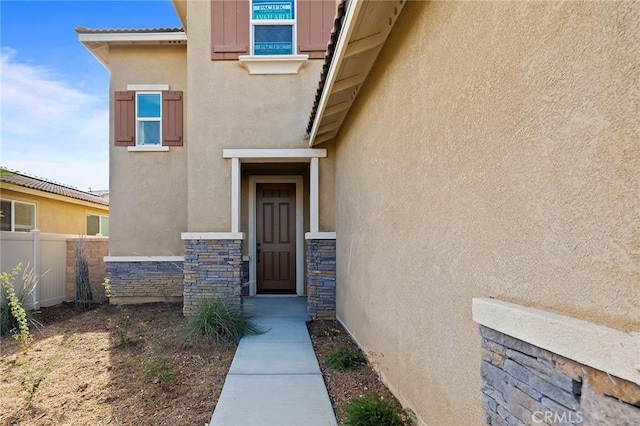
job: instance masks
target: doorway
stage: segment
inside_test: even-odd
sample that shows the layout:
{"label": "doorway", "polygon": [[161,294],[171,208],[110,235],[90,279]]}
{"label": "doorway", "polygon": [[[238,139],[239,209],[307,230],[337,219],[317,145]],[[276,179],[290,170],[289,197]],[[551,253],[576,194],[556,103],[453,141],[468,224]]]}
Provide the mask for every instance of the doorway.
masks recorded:
{"label": "doorway", "polygon": [[256,188],[256,262],[257,280],[256,285],[258,294],[296,294],[296,188],[294,183],[257,183]]}

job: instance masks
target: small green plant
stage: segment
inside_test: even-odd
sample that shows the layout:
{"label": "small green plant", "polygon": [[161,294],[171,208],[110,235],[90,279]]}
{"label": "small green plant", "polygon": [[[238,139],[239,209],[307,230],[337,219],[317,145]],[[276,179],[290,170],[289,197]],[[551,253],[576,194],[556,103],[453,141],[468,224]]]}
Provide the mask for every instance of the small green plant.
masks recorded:
{"label": "small green plant", "polygon": [[115,330],[117,339],[116,342],[116,346],[126,345],[132,342],[132,338],[129,334],[129,329],[131,325],[131,318],[129,314],[125,312],[123,315],[121,324],[116,326]]}
{"label": "small green plant", "polygon": [[360,351],[355,351],[345,346],[341,346],[327,355],[326,364],[332,369],[341,372],[350,370],[354,370],[366,364],[366,359]]}
{"label": "small green plant", "polygon": [[22,264],[18,264],[12,269],[11,273],[3,272],[0,275],[0,335],[4,336],[11,334],[19,341],[21,346],[24,351],[28,350],[31,342],[30,325],[35,327],[43,325],[32,316],[33,311],[25,308],[25,302],[35,289],[36,281],[33,272],[30,268],[26,268],[23,272],[21,278],[22,287],[19,295],[16,295],[14,288],[14,283],[19,274],[22,269]]}
{"label": "small green plant", "polygon": [[112,289],[110,281],[108,277],[105,277],[102,283],[103,289],[104,287],[105,295],[106,297],[110,297],[112,293]]}
{"label": "small green plant", "polygon": [[241,307],[224,299],[216,298],[206,299],[202,298],[195,315],[186,321],[182,331],[188,341],[199,335],[202,335],[218,344],[222,343],[227,344],[237,344],[244,335],[250,335],[261,334],[267,331],[263,329],[254,323],[251,316],[243,311]]}
{"label": "small green plant", "polygon": [[176,380],[176,375],[174,371],[172,362],[163,357],[155,357],[141,360],[141,372],[143,376],[158,384],[162,388],[166,388],[168,384]]}
{"label": "small green plant", "polygon": [[369,394],[363,397],[354,399],[347,409],[347,414],[343,424],[345,426],[404,426],[413,424],[411,415],[409,411],[402,408],[394,401],[387,401],[374,394]]}

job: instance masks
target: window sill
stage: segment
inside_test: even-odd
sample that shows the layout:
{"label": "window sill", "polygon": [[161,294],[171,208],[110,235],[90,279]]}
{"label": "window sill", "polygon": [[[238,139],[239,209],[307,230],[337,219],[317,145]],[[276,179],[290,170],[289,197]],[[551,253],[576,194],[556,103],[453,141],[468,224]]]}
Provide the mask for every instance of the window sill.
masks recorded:
{"label": "window sill", "polygon": [[266,56],[242,55],[238,57],[240,65],[248,70],[250,75],[264,75],[287,74],[297,74],[302,66],[308,61],[308,55],[278,55]]}
{"label": "window sill", "polygon": [[131,146],[127,147],[127,150],[131,152],[165,152],[169,151],[169,147],[167,146],[150,145],[148,146]]}

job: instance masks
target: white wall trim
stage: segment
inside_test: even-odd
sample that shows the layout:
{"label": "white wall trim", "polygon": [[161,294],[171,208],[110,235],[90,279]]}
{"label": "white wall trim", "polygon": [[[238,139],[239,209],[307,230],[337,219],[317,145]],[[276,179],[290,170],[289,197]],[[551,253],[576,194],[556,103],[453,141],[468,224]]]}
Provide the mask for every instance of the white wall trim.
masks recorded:
{"label": "white wall trim", "polygon": [[182,240],[236,240],[240,239],[241,240],[245,239],[245,234],[241,232],[182,232],[181,235]]}
{"label": "white wall trim", "polygon": [[223,158],[230,158],[249,159],[254,161],[263,160],[269,160],[276,162],[283,159],[289,161],[296,160],[309,162],[311,158],[327,158],[327,149],[302,149],[223,149]]}
{"label": "white wall trim", "polygon": [[140,145],[138,146],[129,146],[127,147],[127,151],[132,152],[166,152],[170,151],[169,146],[153,145]]}
{"label": "white wall trim", "polygon": [[305,234],[305,239],[308,240],[332,239],[336,239],[336,232],[309,232]]}
{"label": "white wall trim", "polygon": [[150,262],[184,262],[184,256],[106,256],[103,258],[104,262]]}
{"label": "white wall trim", "polygon": [[256,209],[257,205],[256,196],[256,183],[295,183],[296,187],[296,293],[299,297],[304,295],[304,233],[303,208],[304,204],[303,193],[303,177],[298,175],[294,176],[274,176],[252,175],[249,178],[249,255],[250,261],[249,265],[250,295],[256,295],[257,291],[256,240]]}
{"label": "white wall trim", "polygon": [[241,170],[240,163],[238,158],[232,158],[231,169],[231,232],[236,233],[240,231],[241,209]]}
{"label": "white wall trim", "polygon": [[127,90],[132,91],[169,91],[169,84],[127,84]]}
{"label": "white wall trim", "polygon": [[297,74],[302,67],[309,59],[308,55],[272,55],[266,56],[240,55],[238,59],[241,66],[248,70],[250,75],[267,75],[290,74]]}
{"label": "white wall trim", "polygon": [[310,232],[315,233],[319,232],[319,158],[312,158],[310,161]]}
{"label": "white wall trim", "polygon": [[473,320],[477,323],[575,361],[640,385],[640,332],[625,332],[590,322],[566,316],[489,298],[474,298],[472,302]]}

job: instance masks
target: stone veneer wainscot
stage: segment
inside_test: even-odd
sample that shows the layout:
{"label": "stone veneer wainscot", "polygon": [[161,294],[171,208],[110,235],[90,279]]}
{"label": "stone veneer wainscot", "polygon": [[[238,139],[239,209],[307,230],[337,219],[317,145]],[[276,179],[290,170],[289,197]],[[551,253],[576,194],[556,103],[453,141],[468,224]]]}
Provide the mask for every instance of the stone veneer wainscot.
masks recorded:
{"label": "stone veneer wainscot", "polygon": [[183,266],[181,261],[121,261],[105,260],[105,267],[110,286],[110,294],[109,298],[111,303],[137,303],[160,302],[173,302],[178,301],[182,298],[183,290]]}
{"label": "stone veneer wainscot", "polygon": [[331,319],[335,318],[336,303],[336,239],[307,239],[307,253],[306,257],[307,275],[307,285],[308,311],[310,316],[314,319]]}

